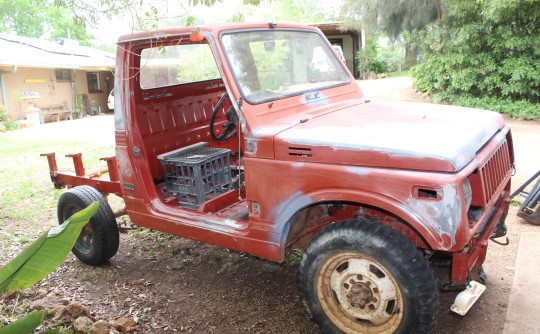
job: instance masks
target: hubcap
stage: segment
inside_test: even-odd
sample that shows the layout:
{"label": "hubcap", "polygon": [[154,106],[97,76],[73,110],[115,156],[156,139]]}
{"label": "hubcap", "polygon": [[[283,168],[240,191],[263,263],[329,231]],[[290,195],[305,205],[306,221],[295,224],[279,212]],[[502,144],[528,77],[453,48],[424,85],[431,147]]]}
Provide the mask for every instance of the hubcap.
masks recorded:
{"label": "hubcap", "polygon": [[346,295],[348,300],[352,307],[358,307],[363,310],[368,302],[369,304],[373,299],[373,293],[371,289],[370,289],[368,285],[360,282],[355,282],[351,287]]}
{"label": "hubcap", "polygon": [[317,279],[317,294],[322,307],[333,323],[345,333],[392,333],[398,328],[403,316],[403,301],[399,287],[394,278],[387,269],[378,262],[371,258],[358,253],[342,253],[329,258],[322,266]]}

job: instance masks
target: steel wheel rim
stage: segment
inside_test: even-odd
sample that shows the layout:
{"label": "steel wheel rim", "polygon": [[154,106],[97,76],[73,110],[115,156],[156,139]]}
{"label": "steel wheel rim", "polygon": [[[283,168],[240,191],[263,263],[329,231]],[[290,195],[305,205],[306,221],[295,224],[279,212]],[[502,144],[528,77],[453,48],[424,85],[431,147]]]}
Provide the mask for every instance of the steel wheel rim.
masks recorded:
{"label": "steel wheel rim", "polygon": [[[94,243],[93,242],[93,234],[90,222],[82,228],[81,233],[75,243],[74,247],[78,252],[86,255],[90,254],[93,248]],[[68,205],[64,210],[63,220],[64,222],[74,214],[82,209],[74,205]]]}
{"label": "steel wheel rim", "polygon": [[323,263],[317,277],[316,290],[320,305],[330,320],[341,330],[346,333],[394,333],[399,326],[403,317],[403,299],[397,282],[386,268],[372,258],[358,253],[343,253],[332,256]]}

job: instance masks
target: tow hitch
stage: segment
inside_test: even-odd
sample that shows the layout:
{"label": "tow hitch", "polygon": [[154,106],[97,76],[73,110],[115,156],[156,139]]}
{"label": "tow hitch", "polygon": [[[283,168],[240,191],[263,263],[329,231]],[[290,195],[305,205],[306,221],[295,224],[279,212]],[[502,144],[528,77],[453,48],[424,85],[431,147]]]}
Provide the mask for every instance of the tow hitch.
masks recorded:
{"label": "tow hitch", "polygon": [[[490,240],[500,245],[501,245],[505,246],[509,244],[509,238],[506,236],[507,232],[507,228],[504,220],[501,220],[496,227],[492,234],[490,238]],[[505,237],[504,241],[497,240],[497,238],[502,238],[500,237]]]}

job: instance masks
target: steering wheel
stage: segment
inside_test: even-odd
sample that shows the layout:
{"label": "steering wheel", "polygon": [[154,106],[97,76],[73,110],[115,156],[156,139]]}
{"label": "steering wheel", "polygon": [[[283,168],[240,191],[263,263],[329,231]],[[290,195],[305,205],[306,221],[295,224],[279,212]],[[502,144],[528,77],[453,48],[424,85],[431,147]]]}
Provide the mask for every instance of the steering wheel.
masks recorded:
{"label": "steering wheel", "polygon": [[217,141],[224,141],[229,139],[234,136],[237,132],[236,126],[238,122],[238,116],[235,111],[233,105],[227,110],[226,117],[228,121],[223,125],[224,131],[220,135],[216,135],[215,130],[215,123],[217,115],[223,103],[228,96],[228,92],[225,92],[216,105],[213,110],[210,121],[210,134],[213,139]]}

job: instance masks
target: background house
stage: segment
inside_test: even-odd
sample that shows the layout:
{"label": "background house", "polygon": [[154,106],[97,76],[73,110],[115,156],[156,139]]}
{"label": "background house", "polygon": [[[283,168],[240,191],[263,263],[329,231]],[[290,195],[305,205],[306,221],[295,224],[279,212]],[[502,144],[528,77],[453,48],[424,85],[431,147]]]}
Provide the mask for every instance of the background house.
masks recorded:
{"label": "background house", "polygon": [[319,28],[327,38],[331,44],[341,46],[349,71],[353,74],[356,79],[360,78],[356,57],[357,52],[362,48],[362,35],[360,32],[351,30],[341,30],[339,23],[320,23],[312,25]]}
{"label": "background house", "polygon": [[107,100],[109,92],[113,89],[114,77],[115,55],[103,51],[81,46],[75,41],[67,39],[60,39],[56,42],[43,40],[8,34],[0,34],[0,99],[0,105],[4,106],[12,120],[20,119],[27,105],[24,97],[29,95],[40,96],[31,102],[44,111],[50,108],[81,109],[87,114],[107,111]]}

